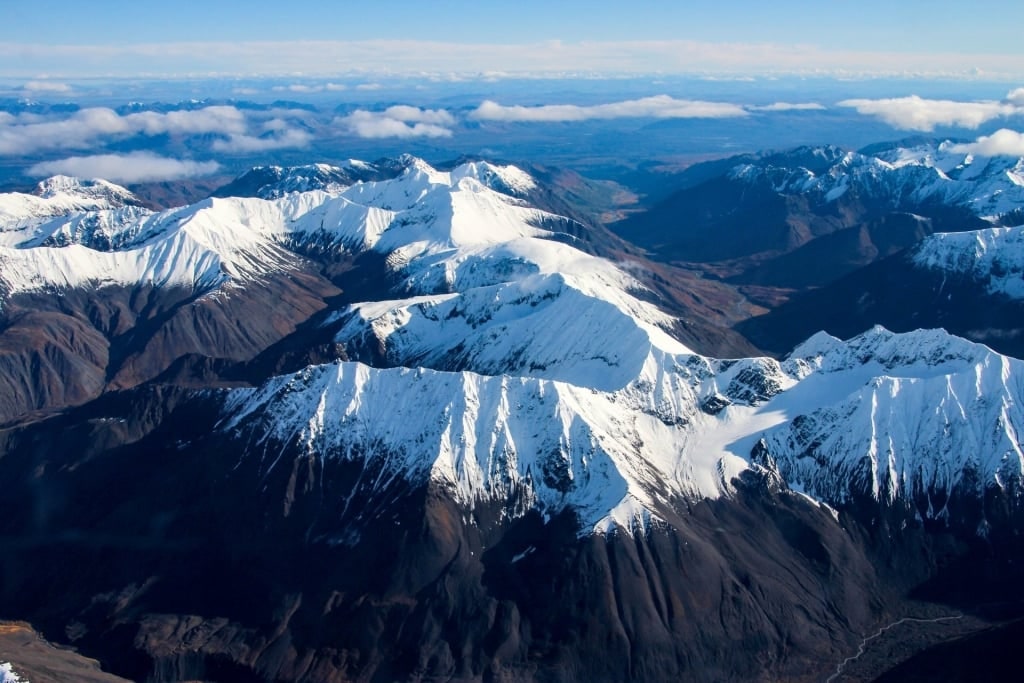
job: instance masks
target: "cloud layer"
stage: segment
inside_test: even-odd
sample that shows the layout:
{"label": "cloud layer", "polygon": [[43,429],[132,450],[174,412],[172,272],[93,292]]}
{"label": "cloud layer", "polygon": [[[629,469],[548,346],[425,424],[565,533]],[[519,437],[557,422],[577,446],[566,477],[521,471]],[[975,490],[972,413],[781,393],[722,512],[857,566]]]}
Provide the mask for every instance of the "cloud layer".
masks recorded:
{"label": "cloud layer", "polygon": [[[288,92],[303,94],[325,92],[339,92],[347,90],[347,86],[343,84],[329,82],[320,84],[309,84],[299,83],[284,85],[272,86],[271,91]],[[240,94],[253,94],[259,91],[253,90],[249,90],[249,92]]]}
{"label": "cloud layer", "polygon": [[1024,55],[1020,51],[971,53],[939,45],[927,50],[886,52],[881,50],[839,49],[811,44],[695,41],[687,40],[567,41],[520,42],[504,44],[410,40],[306,41],[125,43],[105,45],[69,45],[0,43],[0,61],[11,78],[33,78],[40,73],[53,73],[65,78],[85,76],[137,76],[140,72],[160,76],[207,73],[242,75],[277,75],[334,76],[347,65],[358,65],[359,74],[480,74],[489,72],[510,74],[685,73],[836,75],[949,76],[973,77],[1024,74]]}
{"label": "cloud layer", "polygon": [[[957,126],[974,129],[991,120],[1020,113],[1024,110],[1012,101],[994,101],[964,102],[949,100],[926,99],[913,95],[908,97],[883,99],[850,99],[839,102],[838,106],[855,108],[860,114],[876,117],[899,129],[931,132],[938,126]],[[1024,99],[1024,93],[1015,91],[1009,94]]]}
{"label": "cloud layer", "polygon": [[432,110],[403,105],[395,105],[381,112],[357,110],[347,116],[336,118],[334,123],[350,134],[363,138],[413,138],[418,137],[437,138],[453,136],[451,126],[455,125],[455,119],[449,112],[440,109]]}
{"label": "cloud layer", "polygon": [[506,106],[490,100],[485,101],[468,116],[472,119],[487,121],[528,122],[565,122],[598,119],[639,118],[722,118],[747,116],[748,112],[742,107],[735,104],[694,100],[679,100],[666,95],[650,97],[605,104],[585,106],[565,104],[530,106]]}
{"label": "cloud layer", "polygon": [[313,135],[308,131],[292,127],[287,121],[281,118],[274,118],[262,123],[263,133],[258,135],[246,134],[230,134],[227,139],[214,140],[211,146],[214,151],[233,153],[250,153],[291,148],[302,148],[307,146],[313,141]]}
{"label": "cloud layer", "polygon": [[120,183],[133,183],[174,180],[209,175],[218,171],[220,167],[218,163],[210,161],[202,162],[169,158],[146,152],[138,152],[130,154],[109,154],[86,156],[75,156],[59,160],[37,163],[27,171],[29,176],[49,176],[61,174],[85,178],[100,178]]}
{"label": "cloud layer", "polygon": [[164,134],[181,135],[221,134],[226,135],[245,134],[247,127],[245,115],[233,106],[214,106],[196,110],[171,111],[167,113],[141,112],[121,115],[109,108],[89,108],[80,110],[63,119],[49,120],[30,115],[0,117],[0,155],[25,155],[40,151],[59,149],[86,149],[99,144],[102,140],[141,134],[151,136]]}
{"label": "cloud layer", "polygon": [[974,143],[951,145],[950,150],[954,152],[970,154],[981,156],[1003,156],[1024,157],[1024,134],[1010,129],[1001,129],[988,136],[981,136]]}
{"label": "cloud layer", "polygon": [[211,144],[213,150],[229,152],[250,152],[306,146],[313,137],[307,132],[293,127],[280,116],[290,112],[260,114],[276,117],[268,121],[251,120],[251,115],[232,106],[211,106],[199,109],[170,111],[165,113],[149,111],[122,115],[109,108],[98,107],[83,109],[62,118],[49,118],[28,114],[14,115],[0,111],[0,156],[22,156],[54,150],[81,150],[94,149],[108,143],[138,135],[183,137],[208,135],[223,136]]}
{"label": "cloud layer", "polygon": [[33,80],[25,83],[22,87],[26,92],[33,93],[69,93],[73,89],[67,84],[59,82],[46,80]]}

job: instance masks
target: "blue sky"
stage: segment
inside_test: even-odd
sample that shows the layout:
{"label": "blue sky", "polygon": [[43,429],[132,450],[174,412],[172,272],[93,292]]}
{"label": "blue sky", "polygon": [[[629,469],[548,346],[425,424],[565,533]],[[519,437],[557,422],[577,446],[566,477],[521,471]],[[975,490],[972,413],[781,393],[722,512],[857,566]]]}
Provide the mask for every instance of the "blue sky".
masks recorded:
{"label": "blue sky", "polygon": [[60,1],[8,4],[0,34],[2,41],[51,44],[108,44],[126,42],[216,41],[225,40],[338,40],[405,39],[468,42],[528,43],[543,40],[663,40],[684,39],[717,42],[804,42],[850,49],[929,48],[950,48],[963,51],[997,52],[1019,50],[1019,28],[1024,22],[1024,3],[978,0],[969,3],[938,0],[928,2],[861,0],[774,1],[746,0],[631,2],[604,0],[518,0],[514,2],[424,0],[328,1],[291,3],[259,0],[228,2],[186,0],[170,3],[107,0],[95,2]]}
{"label": "blue sky", "polygon": [[[343,73],[361,70],[380,72],[453,71],[734,72],[814,72],[971,74],[973,69],[1007,78],[1024,72],[1019,26],[1024,25],[1024,3],[987,0],[962,1],[830,0],[613,2],[609,0],[520,0],[516,2],[392,0],[349,2],[225,2],[182,0],[172,3],[55,0],[6,4],[0,30],[0,77],[221,74]],[[255,47],[253,43],[275,42],[272,50]],[[489,45],[506,46],[488,53]]]}

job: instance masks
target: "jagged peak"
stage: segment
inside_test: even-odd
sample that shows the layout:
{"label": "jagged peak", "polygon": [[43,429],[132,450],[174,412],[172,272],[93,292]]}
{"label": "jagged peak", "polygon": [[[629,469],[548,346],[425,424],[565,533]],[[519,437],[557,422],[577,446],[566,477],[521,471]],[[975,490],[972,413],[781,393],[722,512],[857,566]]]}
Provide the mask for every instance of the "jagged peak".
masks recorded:
{"label": "jagged peak", "polygon": [[997,227],[954,233],[936,233],[925,238],[910,252],[910,260],[917,267],[973,279],[987,288],[988,292],[1001,294],[1017,299],[1024,299],[1024,226],[1010,227]]}
{"label": "jagged peak", "polygon": [[787,360],[796,359],[809,359],[821,357],[827,354],[832,353],[843,346],[844,342],[838,338],[822,330],[817,332],[793,349],[786,357]]}
{"label": "jagged peak", "polygon": [[44,199],[51,199],[63,196],[77,197],[90,200],[105,199],[110,203],[110,208],[134,203],[138,203],[138,199],[130,191],[123,187],[102,179],[85,179],[64,175],[56,175],[38,182],[33,194]]}
{"label": "jagged peak", "polygon": [[[938,330],[919,330],[899,335],[877,326],[825,355],[816,387],[808,383],[808,398],[784,421],[766,430],[751,454],[755,461],[777,469],[783,478],[799,489],[836,505],[861,496],[893,503],[899,499],[922,519],[940,519],[949,512],[932,506],[932,500],[949,501],[951,494],[981,495],[992,487],[1012,491],[1024,473],[1024,456],[1017,436],[1024,427],[1022,385],[1018,379],[1023,369],[1022,362]],[[804,386],[798,385],[790,399],[794,399]],[[832,394],[827,401],[820,398],[825,391]]]}
{"label": "jagged peak", "polygon": [[797,347],[786,359],[793,361],[801,360],[814,363],[824,371],[831,372],[848,369],[869,363],[875,363],[886,369],[913,366],[922,366],[939,369],[953,362],[963,362],[974,363],[996,354],[986,346],[952,335],[943,329],[920,329],[901,333],[893,332],[879,324],[844,342],[823,332],[819,332]]}
{"label": "jagged peak", "polygon": [[373,164],[350,159],[344,166],[319,163],[291,166],[270,165],[253,167],[213,194],[218,197],[242,196],[275,199],[291,193],[319,190],[336,193],[355,183],[384,179],[391,174]]}
{"label": "jagged peak", "polygon": [[404,177],[425,179],[432,184],[455,186],[464,178],[472,178],[486,187],[499,193],[517,197],[522,197],[538,186],[535,179],[529,174],[518,167],[510,164],[498,164],[479,159],[461,160],[448,171],[443,171],[421,158],[408,154],[403,154],[395,159],[394,165],[401,167]]}
{"label": "jagged peak", "polygon": [[537,183],[531,175],[514,165],[498,165],[485,161],[471,161],[458,166],[451,172],[453,178],[472,177],[488,188],[504,194],[520,197],[524,196],[537,187]]}
{"label": "jagged peak", "polygon": [[929,204],[937,201],[949,206],[964,207],[980,217],[997,217],[1024,207],[1024,159],[1014,157],[984,158],[971,154],[954,141],[922,141],[915,146],[888,145],[876,146],[853,152],[834,146],[796,148],[787,152],[778,152],[747,160],[730,168],[726,177],[746,183],[769,185],[775,192],[807,196],[825,202],[836,201],[854,187],[857,196],[888,204],[894,209],[904,208],[909,204]]}

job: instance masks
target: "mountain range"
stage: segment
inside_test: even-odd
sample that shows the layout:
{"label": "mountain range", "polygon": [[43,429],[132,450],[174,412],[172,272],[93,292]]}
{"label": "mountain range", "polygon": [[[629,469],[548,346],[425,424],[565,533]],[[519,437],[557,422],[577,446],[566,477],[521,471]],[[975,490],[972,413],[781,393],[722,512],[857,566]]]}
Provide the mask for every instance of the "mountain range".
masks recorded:
{"label": "mountain range", "polygon": [[[805,149],[696,167],[664,203],[608,230],[575,194],[515,166],[465,160],[439,170],[416,158],[252,170],[199,203],[159,211],[112,183],[56,177],[29,194],[0,194],[0,376],[7,387],[0,410],[0,480],[8,513],[0,523],[0,616],[22,619],[128,679],[157,681],[540,680],[821,680],[841,668],[869,632],[911,616],[926,625],[902,658],[876,661],[882,671],[944,639],[942,621],[969,618],[958,637],[1019,615],[1019,586],[1024,369],[1013,355],[1014,320],[1001,315],[984,330],[957,308],[970,292],[977,309],[1021,300],[1020,228],[1002,227],[1016,211],[1020,163],[960,156],[948,144],[867,150]],[[879,271],[936,296],[864,298],[859,288],[886,283]],[[849,267],[799,271],[800,259],[825,251]],[[912,312],[953,293],[931,315],[956,322],[953,335]],[[872,238],[857,260],[837,248],[851,231]]]}

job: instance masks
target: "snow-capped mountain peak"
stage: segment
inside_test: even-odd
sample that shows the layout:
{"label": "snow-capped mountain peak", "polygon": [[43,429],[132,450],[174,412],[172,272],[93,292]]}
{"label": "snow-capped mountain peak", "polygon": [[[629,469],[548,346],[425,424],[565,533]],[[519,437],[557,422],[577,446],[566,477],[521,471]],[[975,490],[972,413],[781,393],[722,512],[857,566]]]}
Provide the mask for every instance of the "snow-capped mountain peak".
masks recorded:
{"label": "snow-capped mountain peak", "polygon": [[111,208],[138,201],[128,189],[102,179],[84,179],[63,175],[57,175],[41,181],[37,185],[33,194],[45,199],[55,199],[68,196],[107,202]]}
{"label": "snow-capped mountain peak", "polygon": [[938,201],[953,206],[962,206],[983,217],[997,217],[1024,206],[1024,159],[1009,157],[980,157],[962,150],[962,146],[949,140],[932,143],[920,143],[907,146],[895,145],[855,152],[847,152],[831,146],[822,148],[801,148],[790,152],[767,155],[754,161],[741,164],[732,169],[730,177],[750,182],[768,182],[775,192],[816,195],[827,202],[836,201],[852,188],[856,188],[860,196],[867,196],[901,209],[902,205]]}
{"label": "snow-capped mountain peak", "polygon": [[[592,386],[622,386],[637,375],[648,353],[677,354],[689,351],[666,332],[675,320],[635,295],[641,283],[615,265],[574,248],[574,238],[551,231],[572,222],[488,187],[498,181],[526,189],[529,177],[517,169],[474,162],[444,173],[414,159],[402,174],[389,180],[358,182],[334,194],[320,190],[290,193],[276,199],[214,198],[159,214],[118,208],[19,226],[0,255],[5,293],[113,284],[180,286],[200,291],[262,279],[266,273],[298,268],[302,260],[288,249],[309,241],[355,254],[371,250],[384,256],[399,298],[386,302],[355,303],[335,314],[338,340],[356,354],[359,348],[384,348],[390,363],[462,369],[491,374],[515,371]],[[528,335],[519,331],[527,321],[533,326]],[[619,331],[610,342],[605,335],[610,329]]]}
{"label": "snow-capped mountain peak", "polygon": [[1024,299],[1024,226],[1004,228],[995,228],[957,233],[936,233],[926,238],[911,251],[912,262],[918,267],[941,272],[949,276],[969,278],[983,284],[990,293],[997,293],[1016,299]]}
{"label": "snow-capped mountain peak", "polygon": [[66,215],[78,212],[109,210],[142,203],[131,192],[120,186],[99,179],[85,180],[68,176],[54,176],[39,183],[32,194],[15,192],[0,194],[0,233],[19,230],[34,222],[51,217]]}
{"label": "snow-capped mountain peak", "polygon": [[251,169],[215,193],[218,197],[258,197],[264,199],[277,199],[291,193],[309,192],[316,190],[336,194],[345,188],[358,182],[380,179],[387,175],[387,170],[362,161],[350,159],[342,167],[321,163],[287,167],[277,166],[258,166]]}
{"label": "snow-capped mountain peak", "polygon": [[815,362],[834,387],[859,374],[862,378],[831,400],[808,404],[777,426],[766,430],[754,450],[756,460],[776,466],[783,478],[812,495],[836,504],[859,498],[872,498],[892,503],[899,500],[923,519],[943,517],[946,503],[955,495],[980,496],[993,487],[1013,494],[1024,472],[1024,462],[1019,435],[1024,427],[1023,362],[997,354],[986,347],[932,329],[899,335],[877,328],[846,343],[834,344],[820,337],[812,343],[824,352]]}

